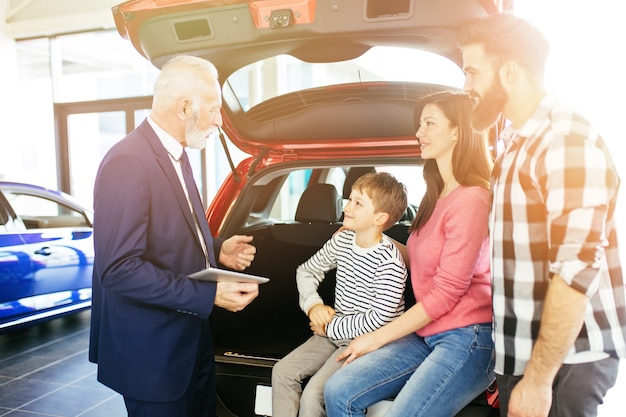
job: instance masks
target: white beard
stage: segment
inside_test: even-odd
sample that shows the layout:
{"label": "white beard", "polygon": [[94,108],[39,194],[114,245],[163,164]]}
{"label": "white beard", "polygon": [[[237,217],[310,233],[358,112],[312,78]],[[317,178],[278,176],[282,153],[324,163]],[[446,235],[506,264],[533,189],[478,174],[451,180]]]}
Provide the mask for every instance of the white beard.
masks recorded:
{"label": "white beard", "polygon": [[185,141],[188,147],[195,149],[201,150],[205,148],[207,144],[208,137],[212,132],[211,130],[201,131],[198,127],[198,122],[199,118],[197,113],[194,112],[191,119],[188,122],[186,126],[185,137]]}

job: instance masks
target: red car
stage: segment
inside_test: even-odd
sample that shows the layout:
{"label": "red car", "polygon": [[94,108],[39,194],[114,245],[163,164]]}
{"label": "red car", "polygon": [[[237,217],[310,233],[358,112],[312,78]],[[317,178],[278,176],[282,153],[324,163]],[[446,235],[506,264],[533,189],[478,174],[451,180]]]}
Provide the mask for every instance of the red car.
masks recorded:
{"label": "red car", "polygon": [[[214,310],[212,319],[215,336],[220,416],[271,415],[270,371],[275,362],[309,337],[308,319],[299,308],[294,270],[311,255],[341,226],[342,198],[347,198],[353,179],[371,170],[393,172],[409,189],[409,206],[404,218],[387,233],[399,241],[406,241],[408,229],[425,188],[414,122],[415,102],[422,96],[439,90],[459,88],[464,80],[455,39],[455,28],[466,19],[500,12],[507,6],[496,0],[264,0],[134,0],[112,8],[119,33],[158,68],[176,54],[194,54],[212,61],[219,71],[223,89],[223,141],[229,140],[241,151],[238,165],[231,160],[232,170],[210,204],[206,217],[214,234],[224,237],[240,234],[253,235],[258,255],[247,272],[272,278],[270,282],[261,286],[259,297],[241,313]],[[467,416],[497,415],[483,395],[458,415]],[[331,272],[321,286],[327,304],[331,304],[335,277]]]}

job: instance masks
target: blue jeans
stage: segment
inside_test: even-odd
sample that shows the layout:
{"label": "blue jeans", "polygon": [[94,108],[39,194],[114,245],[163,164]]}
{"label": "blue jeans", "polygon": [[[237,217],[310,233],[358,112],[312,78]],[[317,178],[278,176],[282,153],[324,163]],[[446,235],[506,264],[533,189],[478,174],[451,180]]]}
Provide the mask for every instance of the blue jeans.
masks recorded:
{"label": "blue jeans", "polygon": [[454,416],[489,386],[496,379],[493,370],[491,324],[480,324],[452,330],[424,338],[411,334],[363,356],[334,373],[325,385],[325,403],[328,417],[353,416],[365,416],[366,408],[380,401],[396,396],[385,417],[406,417],[410,416],[447,417]]}

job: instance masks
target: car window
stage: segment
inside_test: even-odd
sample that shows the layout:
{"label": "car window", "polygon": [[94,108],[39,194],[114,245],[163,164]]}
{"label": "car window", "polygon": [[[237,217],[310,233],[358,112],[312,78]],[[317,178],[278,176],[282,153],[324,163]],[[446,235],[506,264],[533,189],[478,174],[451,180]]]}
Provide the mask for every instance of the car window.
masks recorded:
{"label": "car window", "polygon": [[340,195],[342,194],[343,185],[346,178],[346,174],[347,170],[341,167],[333,167],[328,170],[326,174],[325,180],[324,182],[334,185]]}
{"label": "car window", "polygon": [[[276,222],[285,222],[294,221],[296,211],[301,195],[310,183],[313,169],[303,169],[290,172],[282,186],[270,212],[271,219]],[[426,190],[426,186],[422,174],[422,166],[416,165],[409,166],[382,166],[374,167],[377,172],[387,172],[395,176],[398,180],[404,184],[407,189],[408,201],[413,207],[417,208]],[[340,167],[333,167],[325,170],[318,181],[333,184],[341,196],[348,168]]]}
{"label": "car window", "polygon": [[273,220],[281,222],[292,221],[295,219],[295,214],[299,199],[309,182],[312,171],[311,169],[304,169],[290,172],[282,186],[270,212],[270,216]]}
{"label": "car window", "polygon": [[347,61],[327,63],[311,63],[302,61],[288,55],[281,55],[246,66],[232,74],[227,81],[235,93],[243,110],[247,111],[259,103],[281,95],[305,89],[349,83],[372,81],[413,81],[457,87],[462,87],[464,79],[464,74],[457,64],[439,55],[411,48],[389,47],[373,47],[360,57]]}
{"label": "car window", "polygon": [[423,165],[416,165],[414,166],[381,166],[376,168],[377,172],[387,172],[393,175],[406,187],[407,191],[408,203],[413,206],[417,207],[426,191],[426,184],[423,177]]}
{"label": "car window", "polygon": [[17,215],[28,229],[37,228],[76,227],[82,226],[86,227],[90,227],[88,219],[80,212],[58,202],[52,200],[37,196],[10,191],[4,194]]}

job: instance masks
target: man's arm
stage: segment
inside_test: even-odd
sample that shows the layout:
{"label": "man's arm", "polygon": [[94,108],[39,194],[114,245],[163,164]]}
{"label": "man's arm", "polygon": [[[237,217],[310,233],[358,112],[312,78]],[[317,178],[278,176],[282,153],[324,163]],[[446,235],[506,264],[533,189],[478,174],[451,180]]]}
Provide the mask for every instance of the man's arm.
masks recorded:
{"label": "man's arm", "polygon": [[523,377],[512,392],[509,403],[508,416],[513,417],[548,416],[552,401],[552,386],[554,379],[564,360],[582,328],[584,316],[588,303],[588,298],[583,294],[568,286],[560,276],[555,275],[552,280],[547,293],[538,338],[533,350],[532,355]]}

